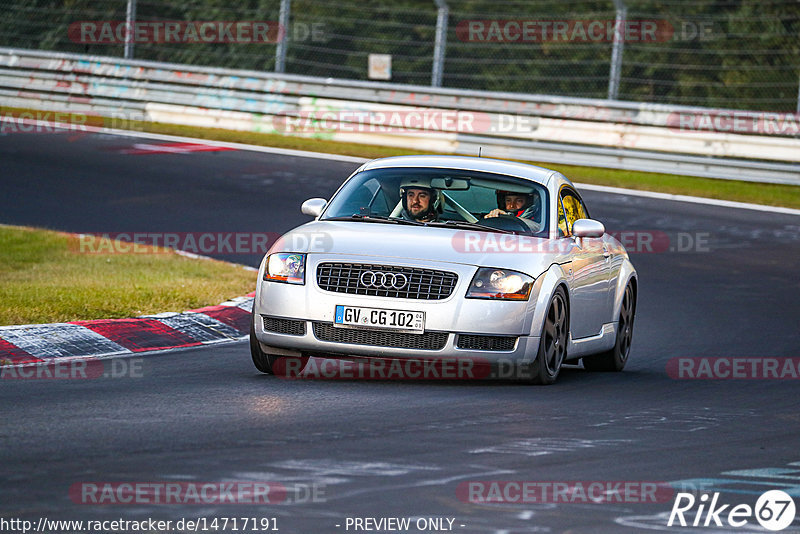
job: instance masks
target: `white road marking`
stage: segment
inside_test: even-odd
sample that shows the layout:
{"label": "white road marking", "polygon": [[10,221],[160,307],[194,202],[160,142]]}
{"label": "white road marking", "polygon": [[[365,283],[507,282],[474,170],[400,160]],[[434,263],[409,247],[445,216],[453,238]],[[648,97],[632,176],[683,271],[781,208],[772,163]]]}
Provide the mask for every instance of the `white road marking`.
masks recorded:
{"label": "white road marking", "polygon": [[581,449],[612,445],[630,442],[633,440],[592,440],[568,438],[530,438],[501,444],[496,446],[469,450],[468,452],[472,454],[492,453],[503,454],[521,454],[525,456],[540,456],[563,452],[573,452]]}
{"label": "white road marking", "polygon": [[574,183],[579,189],[596,191],[605,193],[616,194],[682,202],[711,205],[723,207],[754,210],[793,215],[800,215],[800,209],[796,209],[748,203],[682,195],[628,189],[590,184],[578,183]]}

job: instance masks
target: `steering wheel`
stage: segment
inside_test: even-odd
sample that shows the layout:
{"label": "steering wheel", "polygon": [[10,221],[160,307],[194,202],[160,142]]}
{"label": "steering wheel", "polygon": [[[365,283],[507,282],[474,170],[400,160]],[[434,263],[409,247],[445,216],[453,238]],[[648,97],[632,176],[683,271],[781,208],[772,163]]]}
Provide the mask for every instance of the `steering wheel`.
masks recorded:
{"label": "steering wheel", "polygon": [[528,233],[530,232],[530,228],[519,218],[513,215],[505,214],[501,214],[496,217],[485,218],[480,220],[480,224],[490,227],[508,231]]}

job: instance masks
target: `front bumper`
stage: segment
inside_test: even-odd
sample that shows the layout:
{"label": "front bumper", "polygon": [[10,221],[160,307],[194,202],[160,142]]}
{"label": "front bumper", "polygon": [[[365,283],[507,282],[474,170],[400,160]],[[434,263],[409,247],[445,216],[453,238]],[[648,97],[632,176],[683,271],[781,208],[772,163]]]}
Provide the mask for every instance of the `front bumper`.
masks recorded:
{"label": "front bumper", "polygon": [[[349,356],[403,358],[469,358],[493,361],[531,362],[538,351],[540,326],[531,325],[539,284],[535,284],[530,300],[524,302],[474,299],[465,299],[465,293],[478,267],[462,264],[380,259],[380,264],[428,268],[456,272],[458,281],[452,294],[444,300],[418,300],[337,293],[321,290],[316,281],[317,266],[323,262],[375,263],[377,258],[308,255],[305,285],[295,285],[259,280],[254,306],[256,336],[266,353],[345,357]],[[336,305],[356,306],[408,311],[421,311],[425,313],[425,336],[432,339],[421,339],[419,334],[389,334],[384,331],[332,327]],[[288,333],[274,326],[282,320],[296,321]],[[263,316],[269,317],[266,330]]]}

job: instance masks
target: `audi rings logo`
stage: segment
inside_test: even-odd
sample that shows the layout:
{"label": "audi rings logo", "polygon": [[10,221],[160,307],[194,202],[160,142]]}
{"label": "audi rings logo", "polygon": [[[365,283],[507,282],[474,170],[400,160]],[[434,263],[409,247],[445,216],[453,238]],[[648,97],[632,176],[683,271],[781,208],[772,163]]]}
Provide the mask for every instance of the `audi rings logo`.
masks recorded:
{"label": "audi rings logo", "polygon": [[407,275],[400,273],[365,271],[359,278],[360,284],[368,288],[379,289],[389,289],[400,290],[406,286],[408,282]]}

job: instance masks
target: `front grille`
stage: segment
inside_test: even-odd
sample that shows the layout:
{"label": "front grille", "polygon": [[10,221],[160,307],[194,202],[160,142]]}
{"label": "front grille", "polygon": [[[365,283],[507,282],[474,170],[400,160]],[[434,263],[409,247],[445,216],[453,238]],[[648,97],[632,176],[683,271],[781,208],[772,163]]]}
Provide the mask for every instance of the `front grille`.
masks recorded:
{"label": "front grille", "polygon": [[448,332],[426,332],[422,334],[413,334],[361,329],[341,328],[334,327],[331,323],[313,322],[314,335],[320,340],[329,342],[386,347],[425,350],[441,350],[447,342]]}
{"label": "front grille", "polygon": [[305,335],[306,331],[306,321],[301,321],[265,316],[262,315],[263,325],[265,331],[296,336]]}
{"label": "front grille", "polygon": [[[317,282],[320,288],[326,291],[349,294],[424,300],[441,300],[451,296],[459,276],[455,273],[430,269],[382,265],[343,263],[321,263],[317,269]],[[365,287],[360,281],[362,274],[368,271],[401,274],[407,277],[407,282],[401,289]]]}
{"label": "front grille", "polygon": [[462,349],[484,351],[509,351],[513,350],[518,337],[474,335],[461,334],[457,336],[457,348]]}

